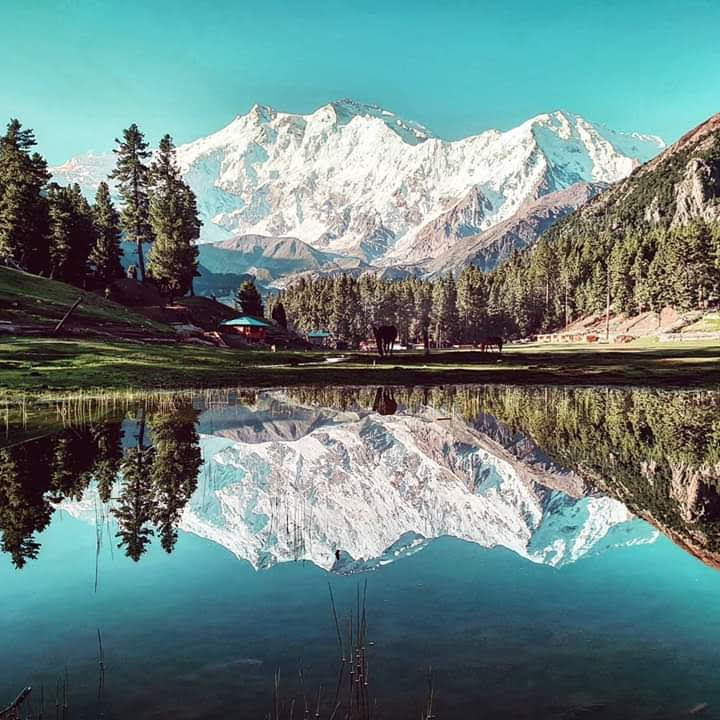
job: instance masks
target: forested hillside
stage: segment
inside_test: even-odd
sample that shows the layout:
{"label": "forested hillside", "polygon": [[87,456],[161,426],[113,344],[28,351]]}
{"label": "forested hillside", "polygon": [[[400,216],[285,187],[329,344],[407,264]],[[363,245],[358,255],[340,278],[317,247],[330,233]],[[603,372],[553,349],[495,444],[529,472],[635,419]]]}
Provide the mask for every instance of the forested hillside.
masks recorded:
{"label": "forested hillside", "polygon": [[517,255],[490,275],[490,303],[497,313],[495,323],[510,334],[525,334],[562,327],[571,320],[604,309],[609,299],[613,311],[634,314],[671,305],[682,310],[704,307],[718,299],[720,289],[720,114],[715,116],[682,138],[657,158],[643,166],[549,230],[531,251]]}
{"label": "forested hillside", "polygon": [[506,337],[520,337],[558,329],[578,318],[610,308],[615,313],[636,314],[670,305],[679,310],[707,307],[720,299],[720,115],[715,116],[688,134],[663,153],[549,229],[534,247],[514,254],[506,263],[487,275],[474,267],[466,268],[455,278],[450,275],[432,282],[415,279],[385,282],[373,277],[302,280],[283,295],[289,318],[301,328],[327,327],[339,338],[365,337],[369,323],[394,323],[403,338],[418,339],[426,326],[437,343],[474,342],[483,335],[499,333]]}

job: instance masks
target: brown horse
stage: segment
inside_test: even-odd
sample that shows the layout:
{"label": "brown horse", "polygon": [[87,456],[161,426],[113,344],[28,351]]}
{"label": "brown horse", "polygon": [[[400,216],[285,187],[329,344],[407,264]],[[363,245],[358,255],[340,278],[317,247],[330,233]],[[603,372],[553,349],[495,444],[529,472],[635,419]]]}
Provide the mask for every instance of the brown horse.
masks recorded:
{"label": "brown horse", "polygon": [[496,336],[488,336],[481,339],[480,344],[481,348],[481,352],[485,352],[486,350],[495,346],[498,348],[498,352],[502,354],[503,341],[502,337]]}
{"label": "brown horse", "polygon": [[397,337],[397,329],[391,325],[384,325],[377,328],[372,325],[372,330],[375,337],[378,352],[381,358],[386,355],[391,356],[394,343]]}
{"label": "brown horse", "polygon": [[397,410],[397,402],[394,398],[394,394],[392,388],[378,387],[376,391],[375,398],[373,404],[373,410],[381,415],[393,415]]}

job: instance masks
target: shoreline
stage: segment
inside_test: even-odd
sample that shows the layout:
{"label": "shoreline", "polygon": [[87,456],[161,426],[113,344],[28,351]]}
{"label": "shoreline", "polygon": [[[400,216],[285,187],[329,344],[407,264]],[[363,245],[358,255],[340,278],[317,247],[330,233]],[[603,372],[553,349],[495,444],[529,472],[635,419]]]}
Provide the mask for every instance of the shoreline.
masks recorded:
{"label": "shoreline", "polygon": [[[453,384],[492,384],[515,385],[646,387],[677,389],[708,389],[720,387],[720,344],[689,343],[683,347],[653,344],[614,347],[510,345],[501,356],[472,350],[439,350],[426,357],[420,352],[402,351],[386,359],[357,353],[328,351],[290,352],[246,351],[189,345],[49,338],[14,337],[0,341],[0,403],[51,400],[75,393],[154,392],[232,388],[257,388],[303,386],[375,386],[379,385],[430,386]],[[330,357],[343,360],[327,362]]]}

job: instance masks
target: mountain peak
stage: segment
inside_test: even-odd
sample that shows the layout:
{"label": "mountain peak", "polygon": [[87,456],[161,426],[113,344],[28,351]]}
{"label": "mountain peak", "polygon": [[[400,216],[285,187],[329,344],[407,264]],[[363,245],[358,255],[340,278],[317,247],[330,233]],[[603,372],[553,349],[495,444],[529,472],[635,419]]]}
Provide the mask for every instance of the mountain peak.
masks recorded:
{"label": "mountain peak", "polygon": [[[421,258],[416,240],[424,229],[442,234],[420,243],[434,255],[511,217],[527,202],[579,182],[616,182],[657,153],[659,144],[640,135],[616,133],[563,109],[540,115],[507,132],[490,131],[451,142],[434,137],[427,128],[379,105],[342,97],[306,114],[286,112],[258,103],[216,133],[178,147],[178,164],[197,197],[203,225],[201,242],[213,242],[245,234],[296,238],[323,252],[385,264],[417,263]],[[79,182],[90,197],[107,173],[103,159],[83,158],[52,170],[58,182]],[[453,218],[446,224],[440,218],[449,212]]]}
{"label": "mountain peak", "polygon": [[432,133],[424,126],[414,121],[405,119],[396,113],[379,105],[371,103],[363,103],[350,98],[343,98],[329,103],[321,108],[317,112],[328,109],[333,110],[338,126],[347,125],[356,118],[369,118],[380,120],[403,140],[413,146],[433,137]]}

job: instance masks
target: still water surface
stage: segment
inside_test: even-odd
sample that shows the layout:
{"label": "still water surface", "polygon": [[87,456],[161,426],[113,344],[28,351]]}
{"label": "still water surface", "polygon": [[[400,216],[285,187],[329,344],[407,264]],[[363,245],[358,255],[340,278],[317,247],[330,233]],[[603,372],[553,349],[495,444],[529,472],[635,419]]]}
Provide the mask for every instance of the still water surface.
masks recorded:
{"label": "still water surface", "polygon": [[[366,619],[364,662],[369,706],[352,717],[418,718],[428,706],[428,677],[432,678],[432,716],[439,718],[627,718],[720,717],[720,603],[719,394],[623,390],[478,387],[474,388],[282,390],[206,395],[85,413],[63,424],[47,421],[9,429],[0,458],[0,709],[28,684],[34,688],[22,711],[37,718],[43,688],[45,717],[54,716],[57,696],[70,718],[262,718],[304,713],[304,692],[314,716],[319,688],[321,718],[347,716],[349,678],[340,656],[348,651],[350,622],[356,639],[358,614]],[[342,643],[340,647],[328,586],[333,593]]]}

